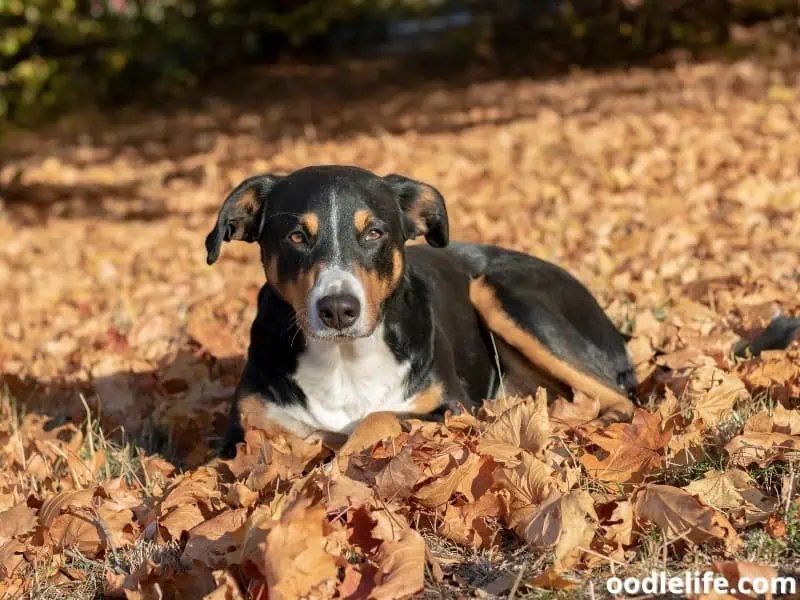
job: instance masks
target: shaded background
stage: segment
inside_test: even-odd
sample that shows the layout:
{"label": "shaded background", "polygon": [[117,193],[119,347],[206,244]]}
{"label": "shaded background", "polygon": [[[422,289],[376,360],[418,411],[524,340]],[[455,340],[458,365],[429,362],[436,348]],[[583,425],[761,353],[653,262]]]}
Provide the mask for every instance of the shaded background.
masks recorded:
{"label": "shaded background", "polygon": [[[243,178],[262,171],[286,171],[313,163],[353,163],[384,173],[400,172],[434,183],[449,201],[454,238],[505,244],[562,264],[588,284],[620,327],[629,333],[637,312],[661,308],[686,295],[708,302],[709,281],[722,280],[739,290],[714,308],[738,315],[731,326],[742,336],[758,329],[781,301],[790,311],[797,302],[797,227],[791,218],[800,201],[798,178],[797,2],[780,0],[387,1],[131,1],[15,0],[0,3],[0,82],[3,129],[0,150],[0,310],[0,368],[11,393],[28,410],[41,410],[58,420],[85,418],[79,390],[113,427],[175,451],[175,460],[203,461],[224,421],[227,400],[238,374],[263,275],[254,247],[230,243],[213,270],[205,265],[203,241],[224,195]],[[754,313],[742,315],[742,293]],[[209,433],[198,447],[195,431]]]}

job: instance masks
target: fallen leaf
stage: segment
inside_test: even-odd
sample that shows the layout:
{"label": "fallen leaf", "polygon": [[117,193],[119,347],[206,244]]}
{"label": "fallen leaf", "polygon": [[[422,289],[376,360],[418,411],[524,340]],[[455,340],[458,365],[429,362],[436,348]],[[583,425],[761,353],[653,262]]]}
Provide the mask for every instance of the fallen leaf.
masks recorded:
{"label": "fallen leaf", "polygon": [[559,396],[550,407],[550,423],[554,430],[559,430],[576,428],[593,420],[598,417],[600,410],[600,405],[599,400],[581,392],[575,391],[571,402]]}
{"label": "fallen leaf", "polygon": [[421,591],[424,587],[425,553],[425,543],[420,534],[411,529],[404,529],[395,541],[388,540],[383,542],[378,551],[376,560],[378,567],[375,577],[376,585],[369,597],[375,600],[398,600],[412,596]]}
{"label": "fallen leaf", "polygon": [[422,469],[412,460],[412,449],[411,445],[406,445],[393,457],[387,463],[375,477],[375,489],[381,497],[391,500],[403,499],[409,496],[422,475]]}
{"label": "fallen leaf", "polygon": [[585,491],[577,491],[562,495],[556,491],[541,504],[534,508],[525,519],[518,521],[514,529],[526,542],[532,551],[555,551],[554,571],[559,573],[576,565],[584,551],[589,548],[595,533],[599,519],[594,510],[592,498]]}
{"label": "fallen leaf", "polygon": [[755,464],[766,466],[776,461],[785,461],[797,457],[800,450],[800,436],[791,436],[779,433],[746,432],[734,438],[724,448],[729,454],[733,465],[745,467]]}
{"label": "fallen leaf", "polygon": [[499,459],[508,459],[517,456],[522,449],[534,455],[544,451],[549,444],[551,434],[547,406],[547,395],[543,388],[539,388],[535,398],[525,398],[498,416],[496,420],[488,425],[478,445],[478,451],[483,454],[490,455]]}
{"label": "fallen leaf", "polygon": [[742,544],[732,525],[722,513],[703,502],[695,496],[681,489],[665,485],[649,484],[636,491],[633,497],[634,515],[636,522],[640,529],[644,529],[647,525],[654,525],[663,530],[667,540],[675,542],[682,540],[690,543],[701,544],[712,541],[722,542],[728,552],[735,552]]}
{"label": "fallen leaf", "polygon": [[493,463],[489,457],[481,457],[476,454],[468,453],[460,463],[450,456],[451,462],[446,470],[430,481],[421,486],[413,495],[414,499],[424,506],[432,508],[446,504],[454,494],[459,493],[469,500],[474,500],[473,486],[483,472],[483,480],[481,487],[485,490],[491,485],[491,474]]}
{"label": "fallen leaf", "polygon": [[35,527],[38,521],[36,512],[25,503],[20,503],[13,507],[0,513],[0,540],[13,538],[13,537],[27,533]]}
{"label": "fallen leaf", "polygon": [[301,496],[285,509],[279,520],[261,535],[253,538],[253,543],[243,545],[242,564],[249,576],[258,575],[266,581],[270,599],[295,599],[309,594],[320,593],[336,580],[340,559],[333,553],[329,537],[333,530],[327,521],[325,508],[308,496]]}
{"label": "fallen leaf", "polygon": [[778,500],[765,495],[756,487],[751,477],[746,472],[736,469],[723,472],[712,470],[705,473],[702,479],[691,482],[683,488],[688,492],[697,496],[703,502],[721,510],[728,511],[735,525],[746,526],[765,521],[772,515],[779,505]]}
{"label": "fallen leaf", "polygon": [[248,515],[246,509],[237,509],[224,512],[209,520],[202,522],[188,531],[188,539],[181,558],[188,562],[197,561],[202,563],[212,570],[223,569],[238,563],[239,553],[244,537],[244,531],[243,527]]}
{"label": "fallen leaf", "polygon": [[795,436],[800,435],[800,411],[794,410],[788,410],[778,403],[771,411],[762,411],[750,417],[744,427],[744,432],[771,433],[778,433]]}
{"label": "fallen leaf", "polygon": [[658,415],[652,414],[642,409],[636,409],[631,423],[617,423],[589,434],[588,441],[600,450],[595,450],[590,446],[580,460],[592,478],[607,482],[628,483],[640,483],[651,473],[662,467],[664,460],[664,449],[670,437],[670,430],[661,431],[661,421]]}
{"label": "fallen leaf", "polygon": [[[743,579],[747,579],[750,584],[759,579],[763,579],[769,582],[775,581],[778,576],[777,570],[770,566],[741,561],[712,561],[712,567],[715,572],[721,575],[728,581],[729,589],[737,591],[734,596],[738,598],[746,598],[750,597],[755,598],[759,594],[744,594],[738,591],[738,583]],[[774,596],[768,591],[765,597],[769,600]]]}

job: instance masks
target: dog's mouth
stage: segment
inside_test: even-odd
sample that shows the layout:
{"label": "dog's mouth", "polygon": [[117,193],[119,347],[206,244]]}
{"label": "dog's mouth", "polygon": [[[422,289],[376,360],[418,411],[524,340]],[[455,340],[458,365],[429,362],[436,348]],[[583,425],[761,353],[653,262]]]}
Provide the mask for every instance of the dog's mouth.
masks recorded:
{"label": "dog's mouth", "polygon": [[307,324],[302,324],[301,328],[307,339],[330,344],[342,344],[365,338],[372,336],[378,324],[377,321],[375,324],[367,328],[355,326],[346,330],[339,330],[328,328],[315,329]]}

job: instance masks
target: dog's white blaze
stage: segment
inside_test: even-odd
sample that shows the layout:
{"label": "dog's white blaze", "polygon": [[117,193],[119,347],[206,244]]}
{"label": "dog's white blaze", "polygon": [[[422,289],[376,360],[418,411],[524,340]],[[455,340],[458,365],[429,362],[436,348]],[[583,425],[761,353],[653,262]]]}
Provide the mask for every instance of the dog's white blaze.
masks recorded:
{"label": "dog's white blaze", "polygon": [[330,199],[331,205],[330,209],[332,238],[333,255],[333,259],[332,263],[334,267],[339,266],[342,258],[341,247],[339,237],[339,209],[335,192],[331,190]]}
{"label": "dog's white blaze", "polygon": [[308,348],[300,357],[294,379],[306,395],[306,406],[283,406],[281,410],[311,428],[340,433],[350,433],[367,414],[378,411],[403,412],[409,410],[413,399],[406,399],[406,380],[410,367],[408,362],[398,363],[385,341],[381,324],[371,336],[346,343],[334,344],[310,340]]}

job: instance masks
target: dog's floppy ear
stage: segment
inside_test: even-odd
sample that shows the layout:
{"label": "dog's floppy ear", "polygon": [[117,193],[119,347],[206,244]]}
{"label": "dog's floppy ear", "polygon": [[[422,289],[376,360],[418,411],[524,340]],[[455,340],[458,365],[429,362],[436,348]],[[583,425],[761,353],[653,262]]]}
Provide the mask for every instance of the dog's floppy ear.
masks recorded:
{"label": "dog's floppy ear", "polygon": [[395,193],[399,205],[404,215],[404,228],[407,239],[413,239],[419,235],[424,235],[426,240],[431,246],[439,248],[447,246],[449,239],[449,223],[444,199],[441,193],[432,186],[401,175],[392,174],[384,177]]}
{"label": "dog's floppy ear", "polygon": [[215,226],[206,237],[207,262],[210,266],[218,259],[223,241],[239,240],[249,242],[258,240],[263,224],[264,207],[270,190],[281,177],[273,175],[259,175],[247,179],[242,182],[227,196],[220,209]]}

